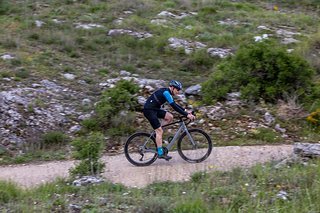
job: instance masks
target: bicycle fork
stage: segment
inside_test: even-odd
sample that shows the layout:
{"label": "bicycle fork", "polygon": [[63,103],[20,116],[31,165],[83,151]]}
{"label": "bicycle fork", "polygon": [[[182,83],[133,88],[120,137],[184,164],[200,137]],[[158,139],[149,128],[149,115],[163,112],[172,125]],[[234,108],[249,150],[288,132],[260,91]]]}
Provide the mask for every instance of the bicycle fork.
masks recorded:
{"label": "bicycle fork", "polygon": [[184,132],[185,132],[189,139],[189,140],[194,148],[197,148],[197,144],[194,140],[187,128],[185,124],[184,123],[182,124],[184,128]]}

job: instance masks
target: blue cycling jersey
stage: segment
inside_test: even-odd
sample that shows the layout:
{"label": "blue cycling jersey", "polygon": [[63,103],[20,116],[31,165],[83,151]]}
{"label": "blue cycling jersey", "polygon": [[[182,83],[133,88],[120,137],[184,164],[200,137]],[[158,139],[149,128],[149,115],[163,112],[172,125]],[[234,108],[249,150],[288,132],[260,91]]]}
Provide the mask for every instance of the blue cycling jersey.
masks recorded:
{"label": "blue cycling jersey", "polygon": [[183,115],[187,116],[188,114],[185,110],[184,108],[177,104],[175,102],[169,89],[170,88],[161,88],[156,91],[149,97],[144,105],[144,109],[160,109],[163,104],[167,102],[168,102],[173,109]]}

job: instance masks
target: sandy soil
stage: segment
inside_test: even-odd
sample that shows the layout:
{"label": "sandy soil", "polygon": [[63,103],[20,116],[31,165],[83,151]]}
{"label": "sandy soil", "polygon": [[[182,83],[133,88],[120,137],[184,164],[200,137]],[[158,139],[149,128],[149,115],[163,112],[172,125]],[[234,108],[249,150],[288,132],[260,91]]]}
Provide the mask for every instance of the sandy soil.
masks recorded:
{"label": "sandy soil", "polygon": [[[177,153],[171,152],[170,154],[174,158],[168,162],[164,160],[158,160],[153,164],[147,167],[137,167],[132,165],[128,162],[123,154],[115,156],[103,156],[103,160],[106,164],[106,169],[103,175],[106,179],[114,183],[120,183],[130,187],[143,187],[153,182],[168,181],[183,181],[188,180],[193,173],[201,171],[212,171],[216,170],[225,171],[237,167],[249,167],[255,164],[266,162],[272,160],[279,160],[289,156],[293,153],[293,145],[283,145],[279,146],[241,146],[215,147],[207,160],[201,163],[195,164],[191,164],[183,160]],[[52,181],[59,177],[68,177],[69,169],[75,165],[75,161],[57,161],[38,164],[15,165],[0,167],[0,180],[10,180],[23,187],[29,188],[43,183]]]}

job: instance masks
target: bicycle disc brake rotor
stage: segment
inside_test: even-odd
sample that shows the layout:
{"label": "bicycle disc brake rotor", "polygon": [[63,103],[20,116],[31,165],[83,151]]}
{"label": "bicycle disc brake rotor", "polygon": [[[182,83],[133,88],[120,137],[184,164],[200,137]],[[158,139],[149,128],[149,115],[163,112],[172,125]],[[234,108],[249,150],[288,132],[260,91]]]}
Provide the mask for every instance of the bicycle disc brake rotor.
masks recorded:
{"label": "bicycle disc brake rotor", "polygon": [[168,154],[168,149],[165,147],[162,148],[165,156],[166,155]]}

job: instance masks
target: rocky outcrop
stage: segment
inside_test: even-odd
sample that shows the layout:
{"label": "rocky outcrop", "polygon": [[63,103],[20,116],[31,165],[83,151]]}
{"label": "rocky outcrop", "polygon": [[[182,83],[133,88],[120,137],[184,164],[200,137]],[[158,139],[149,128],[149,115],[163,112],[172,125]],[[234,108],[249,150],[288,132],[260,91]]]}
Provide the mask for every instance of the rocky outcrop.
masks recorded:
{"label": "rocky outcrop", "polygon": [[320,156],[320,144],[304,143],[295,143],[294,148],[294,153],[302,157],[317,158],[319,158]]}
{"label": "rocky outcrop", "polygon": [[[193,41],[189,41],[184,39],[172,37],[168,39],[169,45],[172,49],[178,49],[182,48],[186,54],[190,54],[195,51],[199,49],[202,49],[207,48],[207,45],[200,42]],[[215,57],[224,58],[230,55],[232,55],[232,53],[231,49],[217,48],[209,48],[208,47],[207,52],[210,56]]]}
{"label": "rocky outcrop", "polygon": [[128,35],[141,39],[149,38],[153,36],[151,33],[145,32],[136,32],[131,30],[123,29],[112,29],[108,31],[108,36],[115,36],[124,35]]}
{"label": "rocky outcrop", "polygon": [[67,88],[61,86],[51,81],[43,80],[38,84],[33,84],[32,87],[14,88],[7,91],[0,92],[0,141],[3,146],[11,148],[11,147],[18,146],[29,140],[39,140],[40,135],[46,132],[56,130],[60,130],[67,132],[69,128],[77,124],[78,117],[82,115],[77,109],[77,108],[82,102],[72,101],[73,97],[82,97],[77,93]]}
{"label": "rocky outcrop", "polygon": [[258,29],[269,33],[267,34],[263,34],[263,36],[257,36],[255,37],[255,41],[260,41],[266,39],[271,36],[275,36],[281,39],[281,43],[283,44],[287,44],[296,43],[300,41],[294,38],[296,36],[301,36],[302,34],[298,32],[296,32],[296,29],[287,26],[273,27],[269,27],[261,25],[262,26],[258,26]]}

